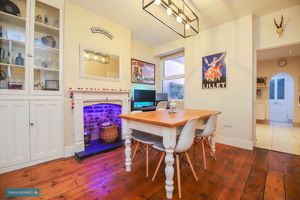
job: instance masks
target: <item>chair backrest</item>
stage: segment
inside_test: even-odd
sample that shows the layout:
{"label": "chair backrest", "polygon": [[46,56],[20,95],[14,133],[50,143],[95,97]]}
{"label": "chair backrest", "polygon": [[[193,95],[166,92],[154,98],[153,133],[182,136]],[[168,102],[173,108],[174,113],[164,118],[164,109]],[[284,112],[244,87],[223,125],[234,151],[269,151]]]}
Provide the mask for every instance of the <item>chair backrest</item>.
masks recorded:
{"label": "chair backrest", "polygon": [[156,110],[166,110],[168,102],[166,101],[162,101],[158,103],[156,107]]}
{"label": "chair backrest", "polygon": [[138,110],[134,111],[129,112],[132,114],[138,113],[142,113],[144,111]]}
{"label": "chair backrest", "polygon": [[195,133],[196,128],[198,119],[196,118],[189,120],[185,125],[182,130],[176,145],[174,151],[179,153],[187,151],[192,145],[194,141]]}
{"label": "chair backrest", "polygon": [[218,115],[216,114],[214,114],[210,116],[206,124],[205,125],[203,132],[201,134],[202,137],[207,137],[213,135],[216,129],[217,123],[217,117]]}

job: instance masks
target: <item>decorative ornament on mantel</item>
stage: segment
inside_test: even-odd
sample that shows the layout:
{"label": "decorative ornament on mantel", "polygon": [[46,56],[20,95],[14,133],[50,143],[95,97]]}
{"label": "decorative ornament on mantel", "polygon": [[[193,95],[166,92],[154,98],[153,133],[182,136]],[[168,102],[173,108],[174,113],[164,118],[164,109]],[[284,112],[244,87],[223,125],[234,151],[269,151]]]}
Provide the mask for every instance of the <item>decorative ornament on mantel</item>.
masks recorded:
{"label": "decorative ornament on mantel", "polygon": [[276,32],[278,35],[280,39],[283,35],[284,31],[283,19],[283,15],[281,15],[281,20],[279,24],[277,24],[277,22],[275,18],[274,19],[274,23],[276,27]]}
{"label": "decorative ornament on mantel", "polygon": [[184,0],[143,0],[143,10],[145,11],[155,18],[182,37],[185,38],[198,34],[199,30],[199,18],[191,8],[186,4]]}
{"label": "decorative ornament on mantel", "polygon": [[73,112],[74,110],[74,92],[104,92],[110,93],[117,92],[128,93],[128,99],[130,99],[130,90],[122,89],[116,89],[100,88],[73,88],[71,87],[69,88],[70,92],[70,98],[72,99],[71,108]]}

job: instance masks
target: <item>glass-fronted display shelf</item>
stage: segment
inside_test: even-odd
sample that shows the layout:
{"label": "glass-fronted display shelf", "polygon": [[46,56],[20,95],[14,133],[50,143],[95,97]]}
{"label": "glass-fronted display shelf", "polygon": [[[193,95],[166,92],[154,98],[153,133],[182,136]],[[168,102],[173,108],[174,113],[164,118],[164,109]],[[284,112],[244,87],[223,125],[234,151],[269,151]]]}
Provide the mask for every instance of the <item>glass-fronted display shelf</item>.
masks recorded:
{"label": "glass-fronted display shelf", "polygon": [[[34,94],[40,91],[49,92],[60,91],[60,79],[61,75],[60,62],[62,54],[60,48],[60,25],[61,9],[47,4],[37,0],[11,0],[12,4],[8,5],[9,9],[0,9],[0,92],[10,90],[27,90],[26,86],[28,83],[30,92]],[[30,75],[26,76],[27,72]],[[33,36],[28,35],[33,34]]]}

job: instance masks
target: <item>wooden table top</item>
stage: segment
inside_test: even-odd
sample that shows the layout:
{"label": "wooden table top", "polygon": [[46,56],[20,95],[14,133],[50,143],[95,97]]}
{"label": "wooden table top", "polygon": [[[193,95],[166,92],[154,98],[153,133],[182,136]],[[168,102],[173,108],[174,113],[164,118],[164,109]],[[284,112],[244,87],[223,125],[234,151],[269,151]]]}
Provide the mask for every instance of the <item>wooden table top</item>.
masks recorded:
{"label": "wooden table top", "polygon": [[120,118],[130,120],[157,125],[171,128],[185,125],[186,124],[188,120],[195,118],[202,119],[206,119],[210,116],[214,114],[218,114],[222,113],[219,111],[201,110],[185,109],[181,109],[174,113],[170,114],[169,115],[168,110],[155,111],[138,113],[128,114],[123,114],[119,115]]}

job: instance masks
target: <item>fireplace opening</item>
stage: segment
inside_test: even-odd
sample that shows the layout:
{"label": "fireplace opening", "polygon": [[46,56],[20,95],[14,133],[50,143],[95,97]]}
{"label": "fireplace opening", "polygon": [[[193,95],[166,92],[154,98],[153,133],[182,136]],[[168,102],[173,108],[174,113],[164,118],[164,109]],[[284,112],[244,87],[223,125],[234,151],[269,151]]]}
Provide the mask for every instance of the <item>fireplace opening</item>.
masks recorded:
{"label": "fireplace opening", "polygon": [[87,158],[100,153],[106,152],[113,149],[117,148],[123,145],[122,134],[122,124],[121,120],[118,116],[122,113],[122,106],[118,104],[112,103],[99,103],[97,104],[87,105],[83,107],[84,127],[84,133],[85,150],[81,152],[76,153],[76,156],[80,159]]}

